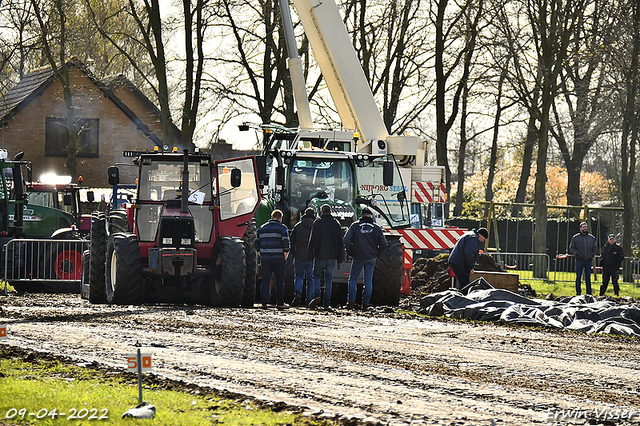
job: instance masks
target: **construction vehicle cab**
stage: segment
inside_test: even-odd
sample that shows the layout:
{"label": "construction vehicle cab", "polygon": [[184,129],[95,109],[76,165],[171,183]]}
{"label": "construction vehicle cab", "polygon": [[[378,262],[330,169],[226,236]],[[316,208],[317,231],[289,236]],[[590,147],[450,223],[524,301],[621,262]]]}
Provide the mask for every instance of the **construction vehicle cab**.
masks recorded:
{"label": "construction vehicle cab", "polygon": [[[139,304],[144,300],[157,301],[180,301],[218,306],[240,306],[243,297],[247,262],[242,238],[250,223],[260,201],[254,157],[246,157],[213,162],[207,154],[180,152],[125,152],[139,168],[135,205],[125,211],[119,210],[94,214],[91,226],[91,247],[87,257],[88,278],[83,285],[83,295],[94,303]],[[111,185],[118,185],[112,166],[109,173]]]}
{"label": "construction vehicle cab", "polygon": [[77,231],[82,235],[88,234],[90,226],[90,215],[83,215],[80,199],[80,185],[71,182],[71,176],[51,176],[42,176],[40,181],[26,183],[26,199],[25,234],[30,236],[46,238],[64,233],[69,235]]}

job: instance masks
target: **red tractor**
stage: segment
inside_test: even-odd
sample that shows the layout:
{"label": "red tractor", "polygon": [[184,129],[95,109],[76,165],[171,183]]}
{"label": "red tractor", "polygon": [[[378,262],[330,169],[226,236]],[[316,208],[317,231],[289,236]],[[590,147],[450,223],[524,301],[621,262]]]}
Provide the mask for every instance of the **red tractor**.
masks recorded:
{"label": "red tractor", "polygon": [[[139,167],[135,204],[126,210],[113,210],[107,213],[93,213],[91,221],[91,246],[83,255],[83,286],[82,295],[93,303],[139,304],[143,301],[201,303],[213,306],[240,306],[246,300],[253,302],[255,282],[256,257],[252,239],[255,235],[255,223],[252,219],[260,200],[255,157],[245,157],[213,162],[209,155],[185,152],[125,152],[125,156],[134,157],[134,163]],[[109,172],[110,184],[117,185],[119,177],[118,167],[110,167]]]}

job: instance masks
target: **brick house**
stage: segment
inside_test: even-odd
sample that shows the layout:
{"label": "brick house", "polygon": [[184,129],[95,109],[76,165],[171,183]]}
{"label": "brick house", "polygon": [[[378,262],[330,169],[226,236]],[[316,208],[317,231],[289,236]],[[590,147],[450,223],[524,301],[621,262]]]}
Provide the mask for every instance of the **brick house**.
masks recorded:
{"label": "brick house", "polygon": [[[145,95],[123,76],[98,81],[86,66],[75,58],[68,62],[76,118],[83,127],[78,143],[77,164],[78,175],[83,177],[83,187],[108,187],[107,167],[116,164],[130,164],[131,160],[122,156],[123,150],[153,150],[155,146],[162,147],[162,130],[159,110]],[[30,73],[0,98],[0,148],[6,149],[10,159],[19,151],[25,151],[24,159],[32,161],[34,181],[44,173],[53,172],[59,175],[68,175],[66,167],[68,135],[65,124],[66,111],[61,85],[50,68],[44,68]],[[121,166],[121,183],[133,183],[136,176],[136,167]],[[174,125],[174,146],[182,149],[180,130]]]}

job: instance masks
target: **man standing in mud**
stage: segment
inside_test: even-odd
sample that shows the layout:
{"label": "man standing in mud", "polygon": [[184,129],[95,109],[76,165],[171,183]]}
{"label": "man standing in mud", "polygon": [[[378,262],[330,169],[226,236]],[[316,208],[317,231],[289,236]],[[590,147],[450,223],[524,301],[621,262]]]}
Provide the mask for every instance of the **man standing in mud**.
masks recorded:
{"label": "man standing in mud", "polygon": [[607,242],[602,251],[600,264],[602,268],[602,284],[600,288],[600,296],[604,296],[608,287],[609,279],[611,279],[613,286],[615,295],[619,297],[619,286],[618,282],[619,276],[619,270],[624,260],[624,252],[622,247],[618,245],[614,234],[610,234]]}
{"label": "man standing in mud", "polygon": [[489,236],[487,228],[479,228],[477,231],[474,229],[462,235],[455,244],[451,253],[448,259],[449,264],[458,282],[458,288],[462,288],[470,283],[470,275],[475,274],[474,267],[479,255],[480,243],[483,243]]}
{"label": "man standing in mud", "polygon": [[596,238],[588,232],[588,226],[586,222],[580,223],[580,232],[574,235],[571,240],[569,248],[570,255],[575,256],[576,286],[576,295],[581,295],[581,279],[583,271],[585,275],[586,294],[592,294],[591,285],[591,273],[593,258],[597,251]]}
{"label": "man standing in mud", "polygon": [[275,274],[276,300],[278,309],[286,309],[290,306],[284,302],[284,279],[286,264],[286,260],[290,247],[290,241],[287,227],[281,223],[283,215],[281,210],[277,209],[272,212],[270,220],[258,229],[255,247],[260,256],[262,271],[262,278],[261,291],[262,307],[266,309],[269,298],[271,276]]}
{"label": "man standing in mud", "polygon": [[323,305],[325,309],[330,310],[332,286],[333,271],[337,263],[341,263],[344,258],[343,232],[339,223],[331,214],[331,205],[325,204],[321,206],[321,217],[314,222],[312,229],[308,247],[308,259],[314,259],[313,280],[313,293],[307,291],[308,297],[313,296],[308,306],[311,309],[315,309],[321,301],[320,297],[321,291],[321,278],[324,277],[325,283],[324,301]]}

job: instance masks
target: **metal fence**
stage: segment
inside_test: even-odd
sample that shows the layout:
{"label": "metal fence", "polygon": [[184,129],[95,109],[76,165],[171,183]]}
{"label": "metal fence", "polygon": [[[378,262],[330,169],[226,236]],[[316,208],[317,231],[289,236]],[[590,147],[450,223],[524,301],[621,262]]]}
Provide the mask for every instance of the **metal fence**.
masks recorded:
{"label": "metal fence", "polygon": [[[508,271],[517,272],[520,276],[521,281],[531,280],[545,282],[575,282],[575,256],[568,254],[561,254],[552,259],[547,254],[535,253],[511,253],[498,252],[490,254],[497,263]],[[634,285],[640,288],[640,259],[625,257],[620,276],[621,282]],[[600,281],[602,270],[600,264],[600,257],[596,256],[593,261],[592,274],[592,282]]]}
{"label": "metal fence", "polygon": [[549,276],[547,272],[550,270],[550,259],[548,255],[543,253],[510,253],[499,252],[495,253],[491,253],[491,255],[497,263],[508,271],[517,272],[520,276],[520,280],[539,280],[545,282],[549,282]]}
{"label": "metal fence", "polygon": [[4,265],[5,296],[7,292],[7,284],[11,284],[17,290],[28,290],[79,291],[82,273],[82,257],[83,251],[89,249],[89,240],[53,240],[31,239],[12,239],[3,247]]}

